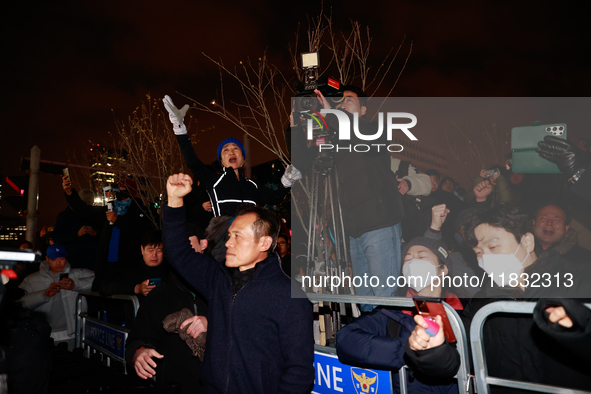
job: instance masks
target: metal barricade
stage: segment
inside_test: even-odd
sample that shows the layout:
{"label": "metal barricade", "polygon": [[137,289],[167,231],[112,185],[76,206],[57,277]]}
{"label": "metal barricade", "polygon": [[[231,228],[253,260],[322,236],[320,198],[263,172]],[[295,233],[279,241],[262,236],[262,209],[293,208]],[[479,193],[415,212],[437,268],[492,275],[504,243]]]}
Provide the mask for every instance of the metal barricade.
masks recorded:
{"label": "metal barricade", "polygon": [[[461,357],[461,364],[456,377],[458,381],[458,389],[460,394],[465,393],[470,393],[470,372],[468,346],[467,338],[464,326],[457,312],[447,303],[443,302],[444,307],[449,321],[457,340],[457,349]],[[307,293],[309,300],[313,302],[323,301],[324,302],[347,303],[370,304],[385,306],[393,306],[409,308],[416,308],[412,298],[400,297],[385,297],[363,296],[341,295]],[[399,370],[400,382],[400,393],[407,394],[406,381],[406,365]],[[335,354],[337,349],[324,346],[315,345],[315,350],[326,353]]]}
{"label": "metal barricade", "polygon": [[[476,386],[478,394],[489,394],[489,385],[493,385],[546,393],[575,394],[591,393],[591,391],[582,391],[541,384],[492,377],[488,376],[488,372],[484,349],[483,334],[484,325],[489,316],[496,313],[533,314],[536,303],[532,302],[508,301],[497,301],[486,305],[479,310],[472,319],[470,333],[472,351],[475,375]],[[587,307],[591,308],[591,304],[586,304]]]}
{"label": "metal barricade", "polygon": [[84,291],[80,291],[78,295],[76,303],[76,326],[75,339],[76,347],[84,347],[84,354],[89,359],[91,352],[100,353],[105,359],[106,366],[110,366],[111,358],[125,365],[125,345],[130,329],[103,321],[99,319],[91,317],[82,312],[82,300],[88,297],[102,298],[119,300],[132,303],[133,309],[133,318],[137,315],[139,304],[138,298],[134,295],[114,295],[106,297],[96,292]]}

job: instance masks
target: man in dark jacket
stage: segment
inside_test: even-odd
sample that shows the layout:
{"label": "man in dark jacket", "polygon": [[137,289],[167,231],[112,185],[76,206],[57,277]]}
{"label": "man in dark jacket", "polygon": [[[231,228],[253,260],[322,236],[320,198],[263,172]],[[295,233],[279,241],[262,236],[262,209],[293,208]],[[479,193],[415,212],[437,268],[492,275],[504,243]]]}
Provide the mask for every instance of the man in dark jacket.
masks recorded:
{"label": "man in dark jacket", "polygon": [[158,282],[168,276],[168,264],[164,259],[164,255],[162,241],[162,232],[159,230],[150,230],[143,235],[140,248],[134,261],[127,264],[121,264],[105,274],[105,278],[98,287],[98,291],[105,296],[110,296],[116,294],[138,295],[143,302],[143,297],[147,296],[156,286]]}
{"label": "man in dark jacket", "polygon": [[64,177],[62,183],[67,202],[77,216],[97,229],[101,229],[101,236],[97,250],[95,264],[95,280],[93,284],[93,291],[97,291],[106,274],[115,270],[122,264],[130,264],[136,262],[142,236],[145,232],[155,227],[148,213],[148,208],[143,205],[137,194],[137,189],[130,186],[135,183],[126,179],[120,183],[120,190],[117,194],[114,211],[109,211],[104,207],[92,207],[83,202],[72,187],[69,177]]}
{"label": "man in dark jacket", "polygon": [[306,393],[310,391],[314,383],[312,309],[303,292],[294,286],[290,280],[281,270],[277,256],[273,251],[279,229],[279,220],[272,212],[253,206],[239,213],[230,226],[225,266],[206,256],[194,252],[186,240],[185,219],[186,215],[183,199],[191,190],[192,178],[185,174],[174,174],[167,180],[168,206],[164,207],[163,223],[165,251],[170,262],[185,279],[208,299],[209,306],[208,321],[208,334],[202,376],[206,392],[227,393]]}
{"label": "man in dark jacket", "polygon": [[[390,154],[383,148],[362,152],[354,152],[347,149],[340,149],[333,153],[334,161],[338,171],[338,192],[341,205],[345,231],[349,237],[353,275],[361,278],[365,275],[378,277],[381,285],[386,283],[387,278],[397,276],[401,269],[401,222],[404,216],[401,193],[410,190],[407,180],[397,181],[395,174],[390,169]],[[367,97],[361,89],[351,86],[343,87],[343,99],[337,107],[349,118],[349,124],[354,125],[354,114],[358,114],[358,129],[365,135],[376,135],[377,123],[365,119]],[[296,167],[309,172],[308,166],[313,162],[319,148],[308,149],[306,145],[305,132],[295,138],[292,150]],[[357,295],[389,296],[396,291],[396,287],[383,286],[373,287],[361,285],[355,289]],[[335,114],[328,114],[325,118],[328,130],[334,132],[339,130],[339,124]],[[352,131],[351,139],[346,141],[347,145],[364,144],[368,142],[361,139]],[[324,109],[331,109],[330,105],[319,90],[315,90]],[[375,145],[388,145],[386,132],[377,140],[371,142]],[[371,311],[376,305],[361,305],[362,311]]]}
{"label": "man in dark jacket", "polygon": [[[94,271],[95,258],[100,234],[97,234],[97,229],[93,228],[89,223],[86,223],[75,214],[72,208],[68,207],[58,215],[54,228],[52,238],[55,243],[63,245],[66,249],[68,256],[68,260],[73,268],[86,268]],[[83,190],[78,193],[81,198],[87,205],[92,206],[94,202],[94,196],[91,190]]]}
{"label": "man in dark jacket", "polygon": [[[169,316],[177,313],[184,309],[188,309],[194,316],[184,321],[181,325],[188,324],[184,332],[195,338],[207,330],[207,302],[204,297],[193,289],[184,281],[171,272],[163,281],[161,285],[156,286],[142,302],[135,321],[134,329],[130,332],[127,342],[125,355],[130,370],[135,370],[138,376],[143,379],[148,379],[156,376],[156,386],[171,389],[177,388],[184,394],[204,392],[200,381],[201,359],[203,355],[199,352],[196,356],[187,342],[181,337],[179,332],[170,332],[164,328],[163,321]],[[190,239],[193,249],[198,253],[204,253],[204,247],[208,242],[203,238],[192,241],[197,236],[191,235]],[[189,329],[195,330],[192,334]]]}

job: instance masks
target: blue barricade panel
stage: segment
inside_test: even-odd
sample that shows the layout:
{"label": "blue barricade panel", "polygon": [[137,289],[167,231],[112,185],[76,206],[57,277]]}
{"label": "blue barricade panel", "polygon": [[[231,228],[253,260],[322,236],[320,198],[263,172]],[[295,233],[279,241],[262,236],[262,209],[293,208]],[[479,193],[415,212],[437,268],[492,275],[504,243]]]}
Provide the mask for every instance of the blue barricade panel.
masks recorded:
{"label": "blue barricade panel", "polygon": [[314,366],[316,371],[315,381],[315,385],[312,393],[319,394],[335,394],[339,393],[364,394],[392,394],[391,372],[381,370],[365,369],[342,364],[335,355],[322,353],[315,350]]}
{"label": "blue barricade panel", "polygon": [[83,325],[84,329],[83,338],[83,342],[97,349],[103,353],[112,357],[122,362],[125,360],[125,344],[129,330],[122,327],[103,322],[97,319],[86,317],[85,316]]}

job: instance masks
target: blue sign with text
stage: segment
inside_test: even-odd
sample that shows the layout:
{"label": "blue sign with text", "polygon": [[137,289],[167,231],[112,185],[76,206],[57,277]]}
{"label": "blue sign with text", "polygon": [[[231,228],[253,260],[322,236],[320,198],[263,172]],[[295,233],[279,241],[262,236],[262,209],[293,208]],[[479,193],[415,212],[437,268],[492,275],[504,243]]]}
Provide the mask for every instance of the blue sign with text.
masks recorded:
{"label": "blue sign with text", "polygon": [[350,394],[391,394],[391,380],[390,371],[364,369],[343,364],[339,361],[336,355],[315,352],[314,366],[316,371],[315,381],[315,385],[312,393],[321,394],[352,393]]}
{"label": "blue sign with text", "polygon": [[125,355],[125,346],[126,332],[114,329],[99,322],[97,322],[86,319],[84,330],[84,340],[98,348],[109,352],[123,360]]}

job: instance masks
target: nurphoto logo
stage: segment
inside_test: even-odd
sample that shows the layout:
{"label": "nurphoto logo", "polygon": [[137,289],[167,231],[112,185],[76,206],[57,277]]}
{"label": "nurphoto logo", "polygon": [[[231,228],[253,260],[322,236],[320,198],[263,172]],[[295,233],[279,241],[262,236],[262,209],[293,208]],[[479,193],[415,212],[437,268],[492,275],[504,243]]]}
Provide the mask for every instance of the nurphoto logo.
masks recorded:
{"label": "nurphoto logo", "polygon": [[[417,124],[417,119],[415,115],[405,112],[396,112],[378,113],[378,128],[376,132],[372,134],[363,134],[359,129],[359,113],[353,113],[353,127],[351,128],[351,123],[349,118],[342,110],[336,109],[321,109],[321,115],[332,114],[336,116],[339,125],[338,130],[338,141],[351,141],[351,129],[358,139],[364,141],[374,141],[382,137],[385,128],[387,140],[391,142],[394,130],[401,130],[411,141],[418,141],[417,137],[409,130]],[[324,139],[318,139],[317,144],[320,152],[333,150],[337,151],[362,152],[367,152],[374,147],[379,152],[382,146],[390,152],[402,152],[403,146],[399,144],[360,144],[348,145],[324,143]],[[313,120],[308,117],[307,124],[307,140],[314,140],[313,125]],[[411,121],[407,123],[394,123],[394,119],[407,119]]]}

